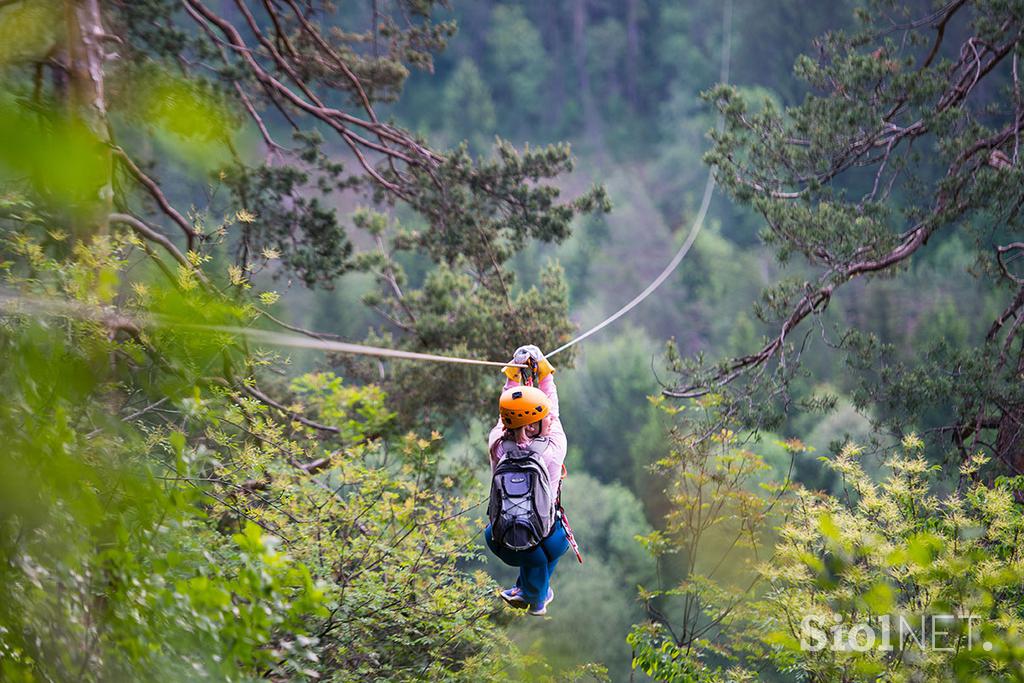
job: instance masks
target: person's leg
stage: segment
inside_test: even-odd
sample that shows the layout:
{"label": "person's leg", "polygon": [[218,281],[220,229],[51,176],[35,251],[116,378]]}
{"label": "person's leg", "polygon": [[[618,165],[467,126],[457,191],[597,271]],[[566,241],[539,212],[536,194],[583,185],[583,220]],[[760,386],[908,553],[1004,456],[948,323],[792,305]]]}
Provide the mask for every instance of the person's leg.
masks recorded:
{"label": "person's leg", "polygon": [[530,603],[534,610],[542,608],[547,601],[550,587],[550,580],[560,558],[570,547],[560,519],[555,525],[551,532],[534,551],[530,559],[530,567],[524,564],[521,568],[521,576],[525,578],[529,573],[529,579],[533,584],[528,594],[524,587],[523,595]]}
{"label": "person's leg", "polygon": [[522,597],[533,606],[542,605],[547,596],[549,585],[548,565],[547,556],[540,545],[532,550],[519,552],[520,565],[520,575],[518,584],[521,590]]}
{"label": "person's leg", "polygon": [[541,547],[544,551],[547,561],[547,572],[550,580],[561,557],[567,552],[570,547],[569,542],[564,530],[561,520],[558,520],[550,535],[542,542]]}
{"label": "person's leg", "polygon": [[511,550],[494,541],[491,527],[489,524],[485,529],[484,534],[486,543],[491,552],[506,564],[512,566],[521,567],[521,553],[517,551]]}
{"label": "person's leg", "polygon": [[490,550],[504,563],[511,566],[518,566],[520,570],[516,585],[520,588],[522,597],[532,604],[542,604],[548,589],[548,577],[547,573],[548,559],[541,545],[529,551],[517,551],[511,550],[495,542],[492,535],[491,527],[487,526],[484,533],[486,543]]}
{"label": "person's leg", "polygon": [[493,554],[498,555],[499,550],[493,540],[492,531],[491,525],[487,525],[484,531],[485,542],[486,544]]}
{"label": "person's leg", "polygon": [[529,571],[536,582],[535,590],[528,598],[531,609],[531,613],[542,614],[546,613],[546,606],[552,594],[550,587],[550,581],[559,559],[569,547],[562,525],[559,521],[549,534],[535,550],[539,551],[536,560],[537,564],[528,570],[525,566],[521,569],[521,574]]}

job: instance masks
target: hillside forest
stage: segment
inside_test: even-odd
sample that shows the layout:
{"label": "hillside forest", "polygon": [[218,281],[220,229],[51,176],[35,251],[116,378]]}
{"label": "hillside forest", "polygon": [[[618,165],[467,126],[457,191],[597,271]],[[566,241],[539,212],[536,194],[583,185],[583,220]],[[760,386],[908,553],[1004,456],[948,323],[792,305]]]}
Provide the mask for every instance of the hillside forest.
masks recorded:
{"label": "hillside forest", "polygon": [[[1024,681],[1024,161],[1022,157],[1024,0],[618,0],[364,0],[0,0],[0,681],[808,681]],[[518,577],[484,545],[491,474],[487,443],[505,378],[500,367],[524,343],[549,352],[602,323],[649,285],[683,252],[663,283],[621,318],[551,357],[568,448],[562,498],[584,560],[565,555],[551,583],[555,596],[543,619],[507,607],[497,596]],[[494,367],[352,352],[352,345],[497,363]],[[900,632],[893,648],[875,638],[881,623]]]}

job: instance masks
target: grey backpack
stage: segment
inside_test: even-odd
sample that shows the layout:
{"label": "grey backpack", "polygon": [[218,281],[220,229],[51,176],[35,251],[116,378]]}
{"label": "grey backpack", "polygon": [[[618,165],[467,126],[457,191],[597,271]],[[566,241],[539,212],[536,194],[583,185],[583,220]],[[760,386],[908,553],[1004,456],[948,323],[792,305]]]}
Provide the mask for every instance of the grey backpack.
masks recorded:
{"label": "grey backpack", "polygon": [[540,454],[535,449],[547,446],[546,438],[538,438],[526,447],[521,447],[511,440],[503,441],[500,447],[504,453],[493,472],[488,514],[492,529],[492,538],[496,543],[512,550],[529,550],[537,546],[550,533],[556,518],[556,496],[551,490],[548,473]]}

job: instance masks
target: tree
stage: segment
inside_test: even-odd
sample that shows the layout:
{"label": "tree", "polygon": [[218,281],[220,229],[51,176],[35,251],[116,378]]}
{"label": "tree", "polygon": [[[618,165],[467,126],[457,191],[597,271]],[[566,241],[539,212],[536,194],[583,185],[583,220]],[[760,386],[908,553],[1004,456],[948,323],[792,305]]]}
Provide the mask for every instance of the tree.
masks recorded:
{"label": "tree", "polygon": [[773,529],[785,515],[784,498],[790,487],[797,459],[809,449],[796,439],[781,444],[785,453],[769,452],[770,464],[760,454],[755,435],[738,433],[722,426],[722,411],[729,408],[719,395],[708,395],[677,407],[662,396],[655,404],[666,414],[685,418],[671,432],[669,452],[651,465],[669,481],[665,493],[670,507],[656,531],[637,539],[657,562],[656,580],[638,587],[639,595],[650,620],[635,627],[627,640],[633,649],[633,665],[658,680],[685,681],[711,680],[702,659],[741,651],[746,632],[730,628],[737,610],[746,608],[757,585],[757,568],[775,542]]}
{"label": "tree", "polygon": [[[252,304],[230,304],[207,295],[197,286],[167,285],[161,272],[127,266],[146,257],[145,242],[118,230],[58,260],[45,223],[34,219],[29,202],[18,203],[18,229],[6,231],[0,247],[5,284],[21,294],[14,303],[5,297],[0,343],[5,362],[0,370],[0,430],[7,447],[0,456],[0,591],[0,664],[5,679],[135,680],[174,677],[209,680],[244,680],[258,676],[360,680],[381,671],[391,680],[447,679],[490,680],[502,678],[503,660],[489,656],[493,646],[509,647],[488,617],[497,607],[488,581],[463,569],[477,554],[478,527],[467,514],[483,493],[464,469],[440,468],[438,432],[398,433],[385,393],[375,386],[350,386],[327,372],[301,376],[265,395],[252,381],[259,368],[279,361],[269,349],[249,348],[244,338],[210,329],[252,321]],[[131,293],[112,304],[128,274]]]}
{"label": "tree", "polygon": [[784,395],[786,383],[796,370],[811,324],[852,282],[899,275],[955,233],[972,249],[972,271],[1003,301],[972,346],[945,355],[924,351],[908,362],[886,363],[886,349],[877,339],[851,328],[838,342],[848,353],[848,362],[862,380],[862,397],[890,406],[879,422],[899,434],[913,427],[917,407],[941,402],[951,407],[952,419],[928,432],[933,444],[954,443],[960,460],[981,448],[1012,473],[1024,468],[1024,395],[1017,377],[1024,369],[1024,284],[1012,261],[1024,247],[1011,236],[1020,231],[1021,179],[1019,146],[1022,96],[1016,67],[1024,6],[1016,2],[955,2],[923,17],[908,16],[910,10],[875,2],[858,11],[856,31],[828,33],[817,42],[817,58],[801,57],[795,67],[812,91],[802,104],[781,111],[769,100],[753,111],[731,88],[719,87],[708,94],[726,120],[723,132],[713,134],[715,147],[707,157],[723,186],[762,215],[767,227],[765,238],[783,261],[799,255],[811,270],[810,276],[779,280],[765,295],[759,314],[777,329],[763,346],[713,367],[681,363],[682,378],[670,396],[693,396],[729,388],[738,408],[746,396]]}
{"label": "tree", "polygon": [[496,85],[495,98],[501,114],[502,130],[528,131],[535,130],[545,107],[543,88],[550,70],[550,63],[539,33],[520,7],[500,5],[495,7],[487,40],[489,51],[490,72],[505,75]]}
{"label": "tree", "polygon": [[[554,268],[539,289],[517,291],[504,263],[530,239],[563,240],[578,212],[607,208],[600,189],[566,203],[546,180],[573,165],[567,145],[518,152],[505,143],[491,160],[474,160],[462,149],[443,153],[376,114],[375,105],[395,99],[410,68],[426,67],[455,27],[431,21],[432,2],[401,2],[362,25],[328,5],[283,1],[255,3],[53,1],[0,3],[3,93],[0,97],[0,226],[0,273],[15,296],[2,298],[0,433],[8,447],[1,456],[0,549],[4,597],[0,620],[3,678],[109,679],[301,677],[494,680],[503,674],[490,648],[507,645],[489,618],[495,606],[486,577],[465,572],[477,530],[466,516],[477,490],[463,471],[442,472],[435,452],[452,410],[442,403],[398,421],[385,388],[410,388],[398,397],[422,408],[435,392],[418,367],[373,377],[386,387],[320,373],[288,381],[288,359],[225,329],[275,324],[315,339],[329,336],[281,322],[269,312],[279,293],[253,290],[259,272],[329,287],[340,274],[359,269],[374,275],[381,312],[399,311],[396,345],[500,358],[519,342],[501,323],[514,317],[543,344],[568,334],[564,281]],[[333,203],[341,193],[367,207],[349,216],[370,246],[356,250]],[[402,255],[426,264],[411,286],[397,264]],[[459,406],[481,400],[483,381],[474,377]]]}
{"label": "tree", "polygon": [[[485,293],[507,291],[503,261],[530,238],[561,240],[577,212],[608,207],[599,189],[568,203],[558,203],[558,190],[539,181],[572,167],[567,145],[531,150],[521,155],[508,148],[484,165],[457,151],[445,154],[376,115],[375,104],[395,99],[411,67],[431,68],[431,52],[443,47],[455,26],[430,20],[433,3],[405,3],[370,18],[366,34],[343,31],[347,17],[291,1],[252,6],[239,0],[228,9],[196,2],[93,3],[48,3],[40,24],[68,25],[66,35],[45,30],[33,52],[13,54],[5,82],[14,96],[4,101],[5,138],[30,125],[52,140],[59,135],[73,139],[71,165],[83,167],[73,194],[62,203],[78,207],[78,222],[92,227],[75,235],[86,241],[112,221],[130,228],[187,268],[182,251],[204,253],[232,249],[243,279],[269,259],[280,259],[276,272],[312,284],[327,284],[357,266],[388,277],[374,259],[358,259],[331,197],[345,192],[383,210],[402,210],[415,219],[400,248],[418,251],[449,267],[466,267]],[[50,158],[15,145],[3,159],[17,177],[36,178],[38,192],[52,196],[57,177],[42,172]],[[2,8],[7,34],[17,30],[23,17],[41,11],[18,1]],[[246,135],[261,140],[263,151],[246,147]],[[181,239],[167,239],[161,223],[171,225]],[[117,44],[117,52],[103,51],[106,43]],[[156,154],[149,141],[155,137],[161,149]],[[212,186],[201,176],[212,171]],[[65,9],[75,21],[61,20]],[[182,163],[204,162],[199,169]],[[49,87],[46,72],[56,74]]]}
{"label": "tree", "polygon": [[898,680],[1023,680],[1019,657],[1021,643],[1015,610],[1002,608],[1020,603],[1018,536],[1023,520],[1013,498],[1018,482],[1004,477],[991,486],[977,480],[987,456],[974,455],[960,467],[960,482],[954,496],[932,494],[931,471],[920,439],[909,434],[901,445],[889,451],[885,476],[876,481],[864,471],[861,448],[851,443],[827,463],[846,482],[839,496],[823,495],[800,488],[794,489],[791,510],[781,528],[769,561],[758,563],[759,588],[741,596],[719,592],[705,579],[680,586],[687,594],[700,593],[707,613],[728,615],[717,631],[709,625],[701,642],[674,637],[673,625],[660,620],[635,627],[629,639],[634,648],[634,665],[659,680],[688,681],[758,680],[774,672],[811,681],[841,681],[883,677]]}
{"label": "tree", "polygon": [[443,124],[451,136],[460,136],[468,141],[469,149],[476,155],[484,154],[491,146],[496,128],[496,114],[494,102],[476,64],[468,59],[461,59],[445,86],[442,97],[441,112]]}
{"label": "tree", "polygon": [[[898,448],[889,451],[885,475],[876,482],[865,473],[857,445],[849,444],[829,464],[846,482],[840,497],[819,498],[799,490],[792,515],[780,533],[773,566],[761,567],[767,590],[750,614],[777,664],[815,680],[840,680],[851,675],[913,676],[928,680],[1020,680],[1024,674],[1012,653],[1021,647],[1019,634],[998,616],[1002,605],[1020,605],[1020,589],[1014,578],[1021,513],[1013,503],[1014,482],[1004,479],[988,486],[976,477],[987,456],[974,455],[960,467],[960,483],[954,496],[933,495],[929,466],[923,455],[923,441],[909,434]],[[828,622],[822,633],[833,643],[842,634],[863,646],[870,636],[849,632],[858,623],[881,625],[880,619],[894,619],[894,650],[805,646],[814,639],[806,627],[809,614],[815,626]],[[925,615],[948,615],[932,624]],[[963,538],[962,528],[975,529],[970,538]],[[837,636],[840,615],[846,632]],[[923,646],[910,642],[909,631]]]}

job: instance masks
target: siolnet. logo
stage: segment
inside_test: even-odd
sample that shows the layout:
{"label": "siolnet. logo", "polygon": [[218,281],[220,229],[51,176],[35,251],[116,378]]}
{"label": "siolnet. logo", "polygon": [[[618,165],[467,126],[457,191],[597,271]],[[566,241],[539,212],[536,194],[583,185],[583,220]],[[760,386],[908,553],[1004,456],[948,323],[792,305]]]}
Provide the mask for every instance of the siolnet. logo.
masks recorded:
{"label": "siolnet. logo", "polygon": [[804,617],[800,623],[800,650],[815,652],[825,650],[864,652],[874,649],[881,651],[905,650],[912,647],[921,650],[953,652],[958,649],[980,647],[987,652],[993,648],[989,641],[977,642],[977,623],[980,617],[971,615],[936,614],[932,615],[882,615],[847,624],[843,615],[827,616],[812,614]]}

